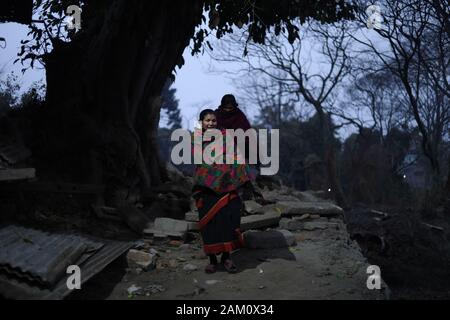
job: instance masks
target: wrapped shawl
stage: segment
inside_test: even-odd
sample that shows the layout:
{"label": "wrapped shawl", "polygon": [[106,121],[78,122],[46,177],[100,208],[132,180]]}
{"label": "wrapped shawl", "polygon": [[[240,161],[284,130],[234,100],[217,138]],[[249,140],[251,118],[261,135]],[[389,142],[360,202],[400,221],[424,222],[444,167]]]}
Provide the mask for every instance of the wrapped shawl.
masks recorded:
{"label": "wrapped shawl", "polygon": [[[216,163],[208,164],[204,163],[196,165],[194,176],[194,185],[196,186],[205,187],[212,190],[218,194],[227,193],[236,190],[248,181],[254,180],[254,175],[250,170],[248,164],[237,164],[238,155],[234,154],[234,164],[225,164],[227,163],[220,164]],[[214,151],[212,156],[223,156],[224,163],[226,159],[225,154],[226,154],[225,143],[225,130],[222,130],[224,144],[223,149],[218,151],[216,155]],[[203,130],[194,130],[193,144],[192,144],[194,153],[199,151],[195,149],[195,135],[201,135]],[[213,142],[203,142],[203,149],[208,144]]]}
{"label": "wrapped shawl", "polygon": [[232,111],[225,111],[220,105],[215,111],[217,122],[218,127],[226,129],[242,129],[245,131],[251,128],[251,126],[247,118],[243,112],[239,108],[235,107]]}

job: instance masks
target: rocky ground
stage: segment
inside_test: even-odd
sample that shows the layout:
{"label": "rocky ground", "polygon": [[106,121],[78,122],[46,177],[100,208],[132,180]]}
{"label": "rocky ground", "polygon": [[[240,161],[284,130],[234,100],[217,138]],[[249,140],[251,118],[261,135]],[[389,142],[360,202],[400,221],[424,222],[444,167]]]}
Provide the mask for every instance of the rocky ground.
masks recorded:
{"label": "rocky ground", "polygon": [[[266,300],[277,299],[383,299],[388,298],[388,291],[384,285],[381,290],[368,290],[366,284],[367,278],[366,269],[368,264],[353,243],[348,240],[342,223],[332,222],[334,226],[324,230],[302,231],[294,233],[298,244],[285,248],[263,249],[244,249],[234,252],[233,258],[239,267],[239,273],[229,274],[224,271],[219,271],[214,274],[206,274],[203,269],[209,261],[202,252],[199,241],[181,245],[177,242],[157,245],[147,244],[146,248],[156,249],[157,253],[154,269],[146,271],[134,268],[127,268],[126,261],[118,261],[105,272],[93,279],[71,298],[80,299],[104,298],[109,299],[258,299]],[[111,281],[116,283],[111,287]],[[140,249],[146,251],[150,249]]]}
{"label": "rocky ground", "polygon": [[[233,259],[240,269],[237,274],[229,274],[222,270],[210,276],[203,271],[208,262],[202,251],[200,235],[197,226],[198,215],[190,198],[191,180],[173,168],[169,171],[170,181],[152,191],[148,196],[134,199],[129,192],[119,193],[106,203],[93,205],[92,197],[84,198],[67,193],[54,193],[42,198],[41,193],[28,193],[24,203],[28,206],[19,222],[24,225],[58,231],[74,230],[104,238],[134,242],[136,246],[83,285],[81,290],[73,293],[68,299],[433,299],[450,297],[449,251],[450,225],[446,219],[422,220],[413,212],[379,211],[368,208],[358,208],[345,212],[328,199],[327,194],[311,191],[301,192],[285,187],[276,179],[264,177],[256,184],[267,203],[260,204],[252,200],[246,201],[242,213],[241,228],[245,233],[246,247],[233,253]],[[382,285],[380,290],[368,290],[368,265],[378,265],[381,269]],[[449,211],[450,207],[441,208],[437,216]],[[16,202],[10,201],[9,205],[13,214]]]}
{"label": "rocky ground", "polygon": [[[235,274],[229,274],[222,269],[212,275],[203,272],[208,260],[202,250],[200,235],[191,229],[183,240],[175,240],[160,234],[155,238],[155,224],[151,225],[149,236],[137,242],[136,248],[131,250],[126,257],[116,262],[83,286],[82,290],[73,294],[69,299],[252,299],[389,299],[389,290],[383,282],[380,290],[367,288],[367,269],[369,265],[356,242],[350,239],[338,208],[325,199],[319,199],[311,193],[297,193],[286,188],[278,189],[264,189],[264,197],[275,203],[264,206],[259,206],[253,202],[247,202],[245,215],[242,219],[244,227],[246,247],[235,251],[232,257],[240,270]],[[279,218],[273,223],[274,214]],[[185,217],[193,217],[191,211]],[[311,211],[314,206],[315,212]]]}

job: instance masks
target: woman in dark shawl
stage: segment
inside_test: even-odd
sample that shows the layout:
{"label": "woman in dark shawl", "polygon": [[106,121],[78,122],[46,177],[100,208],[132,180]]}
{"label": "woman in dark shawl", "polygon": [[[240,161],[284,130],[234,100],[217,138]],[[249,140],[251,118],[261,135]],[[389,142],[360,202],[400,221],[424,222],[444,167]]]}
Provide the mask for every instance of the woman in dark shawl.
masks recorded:
{"label": "woman in dark shawl", "polygon": [[[204,162],[195,166],[194,183],[193,194],[199,214],[199,226],[204,245],[203,250],[209,257],[209,263],[205,269],[205,272],[210,273],[216,272],[218,264],[216,255],[221,253],[221,264],[229,273],[235,273],[237,268],[231,259],[231,252],[236,249],[243,246],[243,239],[240,229],[240,222],[242,202],[239,196],[238,190],[248,181],[252,178],[248,170],[248,165],[238,164],[236,160],[233,164],[220,164],[216,163],[208,164]],[[200,114],[200,121],[202,125],[202,129],[195,130],[194,135],[199,134],[203,135],[206,130],[218,127],[214,111],[210,109],[205,109]],[[222,152],[212,155],[215,156],[220,156],[225,153],[223,148]],[[210,142],[203,142],[201,150]],[[225,131],[222,131],[223,137],[225,142]],[[194,152],[198,152],[195,147],[194,145]]]}
{"label": "woman in dark shawl", "polygon": [[[245,132],[247,130],[252,128],[246,116],[239,108],[234,95],[230,94],[227,94],[222,97],[220,106],[215,111],[217,119],[217,127],[224,129],[232,129],[234,130],[241,129]],[[257,191],[254,185],[250,182],[247,182],[243,188],[243,199],[248,200],[253,199],[261,204],[267,204],[261,193]],[[245,153],[246,163],[249,163],[250,147],[248,140],[245,140]],[[249,166],[249,170],[253,171],[255,178],[259,171],[259,164],[253,164]]]}
{"label": "woman in dark shawl", "polygon": [[243,112],[238,108],[238,104],[235,98],[232,94],[225,94],[221,100],[221,104],[215,111],[217,119],[217,123],[218,127],[226,129],[242,129],[245,131],[251,128],[251,126],[247,118]]}

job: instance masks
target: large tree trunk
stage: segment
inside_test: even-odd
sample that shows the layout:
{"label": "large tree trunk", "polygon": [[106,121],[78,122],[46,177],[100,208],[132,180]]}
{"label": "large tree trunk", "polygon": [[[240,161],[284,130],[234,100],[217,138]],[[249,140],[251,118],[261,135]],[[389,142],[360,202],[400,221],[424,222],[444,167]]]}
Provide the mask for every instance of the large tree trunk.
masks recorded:
{"label": "large tree trunk", "polygon": [[120,195],[124,201],[132,191],[146,192],[153,185],[159,184],[164,177],[164,167],[158,158],[157,135],[160,107],[160,94],[165,82],[180,59],[202,17],[202,2],[197,0],[189,1],[140,1],[116,0],[88,2],[84,8],[82,30],[70,43],[54,42],[54,49],[45,59],[46,66],[48,115],[51,137],[48,150],[58,158],[59,172],[65,179],[105,184],[109,195]]}
{"label": "large tree trunk", "polygon": [[317,111],[321,128],[321,133],[323,144],[323,152],[322,157],[326,166],[328,181],[330,185],[334,198],[337,204],[343,208],[347,208],[348,206],[346,199],[344,195],[338,175],[337,169],[336,152],[333,139],[333,130],[331,127],[330,121],[327,119],[328,115],[324,111],[321,105],[316,105],[316,111]]}
{"label": "large tree trunk", "polygon": [[450,156],[447,161],[448,161],[448,169],[446,181],[445,186],[445,192],[448,198],[449,197],[450,199]]}

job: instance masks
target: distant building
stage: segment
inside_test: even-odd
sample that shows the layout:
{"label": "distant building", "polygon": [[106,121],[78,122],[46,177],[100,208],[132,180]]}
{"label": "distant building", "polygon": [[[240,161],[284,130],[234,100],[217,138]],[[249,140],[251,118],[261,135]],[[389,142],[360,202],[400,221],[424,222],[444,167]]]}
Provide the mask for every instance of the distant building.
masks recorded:
{"label": "distant building", "polygon": [[[420,145],[417,141],[410,149],[404,158],[402,168],[399,172],[410,186],[417,189],[426,189],[432,186],[432,168],[429,159],[425,156],[420,148]],[[448,167],[447,152],[442,154],[440,159],[441,177],[443,183],[447,177]],[[449,146],[445,143],[442,150],[447,150]]]}
{"label": "distant building", "polygon": [[429,160],[414,148],[407,153],[403,161],[402,169],[400,173],[408,184],[410,186],[417,189],[425,189],[431,186],[432,180],[432,172]]}

